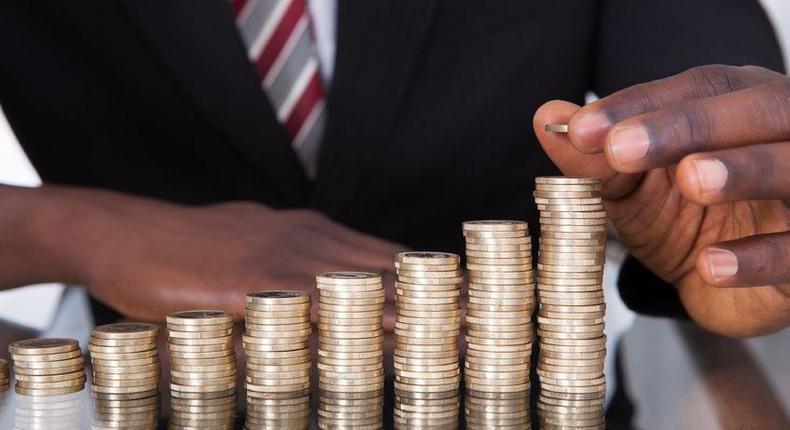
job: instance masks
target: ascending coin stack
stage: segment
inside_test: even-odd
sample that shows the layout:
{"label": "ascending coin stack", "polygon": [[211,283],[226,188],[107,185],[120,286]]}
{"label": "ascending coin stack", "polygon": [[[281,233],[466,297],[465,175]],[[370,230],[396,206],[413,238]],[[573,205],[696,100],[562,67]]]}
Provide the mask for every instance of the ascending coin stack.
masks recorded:
{"label": "ascending coin stack", "polygon": [[462,230],[466,240],[467,267],[469,279],[468,302],[466,321],[467,333],[466,337],[467,347],[464,378],[466,386],[465,410],[468,429],[499,427],[530,428],[529,400],[530,386],[530,360],[532,348],[532,309],[535,285],[531,254],[531,240],[526,222],[520,221],[464,221]]}
{"label": "ascending coin stack", "polygon": [[538,372],[541,388],[538,405],[542,429],[553,429],[573,427],[604,428],[603,404],[605,396],[604,362],[606,353],[606,338],[604,334],[605,304],[602,289],[602,282],[605,254],[605,215],[600,194],[601,180],[594,178],[538,177],[534,195],[540,214],[541,233],[538,266],[539,324],[540,350]]}
{"label": "ascending coin stack", "polygon": [[10,383],[10,374],[8,364],[6,360],[0,358],[0,393],[7,391],[9,387]]}
{"label": "ascending coin stack", "polygon": [[458,255],[438,252],[407,252],[398,254],[395,265],[397,270],[396,297],[397,312],[395,330],[394,364],[395,370],[395,400],[394,421],[396,428],[412,428],[430,426],[456,426],[458,421],[460,371],[458,342],[460,333],[460,286],[462,278]]}
{"label": "ascending coin stack", "polygon": [[245,317],[246,332],[242,338],[246,359],[247,418],[245,424],[247,429],[269,428],[274,429],[306,429],[309,424],[310,407],[309,396],[311,360],[309,342],[311,332],[310,311],[310,297],[307,293],[298,291],[266,291],[247,294]]}
{"label": "ascending coin stack", "polygon": [[32,339],[15,342],[8,346],[13,360],[16,383],[15,390],[18,394],[30,396],[48,396],[63,395],[77,392],[83,390],[86,380],[84,369],[84,361],[77,341],[72,339]]}
{"label": "ascending coin stack", "polygon": [[91,355],[93,377],[91,387],[92,394],[96,399],[111,400],[128,400],[148,398],[157,395],[161,373],[157,345],[158,327],[152,324],[138,323],[119,323],[95,327],[92,331],[88,347]]}
{"label": "ascending coin stack", "polygon": [[383,392],[384,380],[383,357],[383,334],[382,321],[385,297],[381,275],[362,272],[330,272],[317,275],[316,280],[319,291],[319,345],[318,356],[319,390],[319,428],[363,428],[370,429],[383,428]]}
{"label": "ascending coin stack", "polygon": [[171,429],[188,428],[230,428],[234,422],[236,394],[236,364],[233,346],[233,314],[223,311],[203,310],[175,312],[167,315],[168,345],[171,368],[171,382],[170,386],[172,414],[169,423]]}
{"label": "ascending coin stack", "polygon": [[112,428],[120,425],[131,428],[150,428],[158,423],[159,407],[158,389],[161,373],[157,345],[158,327],[152,324],[140,323],[118,323],[95,327],[92,332],[89,347],[91,354],[93,376],[91,390],[95,399],[94,405],[93,428]]}

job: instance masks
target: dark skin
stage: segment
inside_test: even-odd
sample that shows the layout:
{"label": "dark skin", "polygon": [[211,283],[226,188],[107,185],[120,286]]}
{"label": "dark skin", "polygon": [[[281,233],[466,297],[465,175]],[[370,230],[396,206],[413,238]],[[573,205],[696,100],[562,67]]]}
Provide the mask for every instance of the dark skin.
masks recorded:
{"label": "dark skin", "polygon": [[[752,336],[790,326],[790,216],[787,205],[790,194],[790,134],[790,78],[763,69],[708,66],[659,81],[635,86],[582,108],[559,100],[547,103],[534,115],[535,132],[548,155],[567,175],[603,177],[607,212],[631,253],[664,280],[675,285],[688,312],[701,326],[729,336]],[[268,289],[300,289],[314,291],[314,273],[347,269],[381,272],[392,271],[393,256],[404,247],[347,229],[315,212],[304,210],[276,210],[254,203],[229,203],[195,208],[110,192],[49,186],[34,190],[0,186],[0,288],[49,281],[81,283],[96,296],[133,319],[159,320],[169,311],[191,308],[222,308],[242,314],[245,292]],[[570,123],[570,136],[543,131],[546,123]],[[640,127],[644,126],[650,139],[647,149],[635,152],[633,144],[646,135]],[[612,149],[622,140],[626,153]]]}
{"label": "dark skin", "polygon": [[50,281],[82,283],[97,297],[130,318],[155,321],[174,310],[202,308],[223,309],[243,315],[245,294],[250,291],[277,289],[315,290],[315,274],[335,270],[358,270],[381,272],[392,270],[392,257],[404,247],[344,228],[314,210],[275,210],[256,203],[240,202],[191,207],[104,191],[47,186],[37,189],[0,187],[0,223],[8,227],[0,253],[0,286],[11,286]]}
{"label": "dark skin", "polygon": [[[534,116],[534,128],[545,151],[566,175],[602,177],[606,211],[617,230],[620,239],[644,265],[676,288],[691,317],[704,328],[730,336],[752,336],[780,330],[790,325],[790,78],[758,67],[739,67],[712,65],[693,69],[672,77],[628,88],[582,108],[564,101],[551,101],[542,106]],[[569,135],[544,132],[543,125],[549,123],[569,123]]]}

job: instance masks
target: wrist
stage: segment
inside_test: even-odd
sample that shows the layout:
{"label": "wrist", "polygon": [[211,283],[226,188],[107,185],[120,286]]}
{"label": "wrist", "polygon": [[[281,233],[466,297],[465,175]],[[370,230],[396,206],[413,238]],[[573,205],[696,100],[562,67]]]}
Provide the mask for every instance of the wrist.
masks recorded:
{"label": "wrist", "polygon": [[90,217],[87,210],[77,201],[59,193],[59,188],[46,186],[38,188],[0,186],[0,227],[3,232],[0,236],[3,244],[0,248],[0,288],[47,282],[82,283],[86,278],[85,268],[89,266],[84,260],[87,254],[81,236],[85,229],[83,226],[90,223]]}

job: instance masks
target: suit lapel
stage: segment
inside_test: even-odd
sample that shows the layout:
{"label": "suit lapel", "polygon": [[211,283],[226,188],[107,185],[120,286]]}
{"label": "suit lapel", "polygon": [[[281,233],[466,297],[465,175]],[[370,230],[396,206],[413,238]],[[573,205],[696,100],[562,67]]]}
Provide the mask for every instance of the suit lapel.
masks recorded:
{"label": "suit lapel", "polygon": [[129,15],[137,23],[142,34],[158,54],[163,64],[173,75],[185,93],[191,97],[227,143],[235,146],[245,158],[259,170],[269,186],[280,195],[281,205],[300,205],[306,202],[309,186],[300,164],[281,125],[277,121],[248,59],[234,23],[228,0],[195,1],[179,0],[123,0],[123,4]]}
{"label": "suit lapel", "polygon": [[337,50],[334,74],[328,100],[328,121],[322,146],[313,204],[332,215],[338,215],[348,200],[353,198],[354,190],[366,165],[366,160],[375,155],[378,149],[389,142],[392,130],[421,58],[438,7],[438,0],[338,0]]}

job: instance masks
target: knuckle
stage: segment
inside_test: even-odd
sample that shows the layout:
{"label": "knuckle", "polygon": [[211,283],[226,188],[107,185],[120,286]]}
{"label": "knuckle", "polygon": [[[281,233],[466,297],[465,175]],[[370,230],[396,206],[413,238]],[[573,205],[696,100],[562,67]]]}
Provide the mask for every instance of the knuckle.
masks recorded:
{"label": "knuckle", "polygon": [[678,109],[678,120],[672,128],[672,140],[676,145],[681,144],[687,146],[686,153],[696,152],[704,143],[709,141],[713,133],[713,122],[706,110],[697,108],[687,105]]}
{"label": "knuckle", "polygon": [[711,65],[698,66],[690,69],[687,72],[691,82],[694,93],[699,97],[710,97],[730,92],[737,91],[746,87],[741,75],[748,72],[742,67],[717,64]]}

